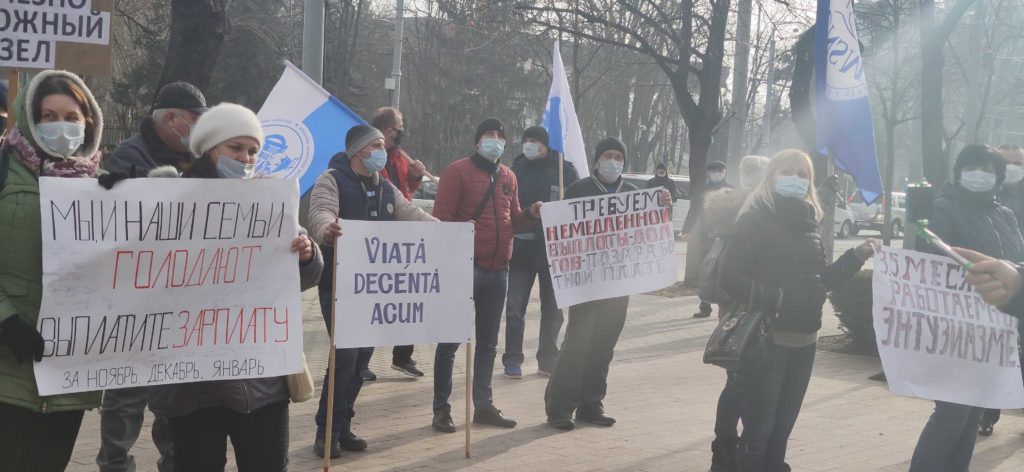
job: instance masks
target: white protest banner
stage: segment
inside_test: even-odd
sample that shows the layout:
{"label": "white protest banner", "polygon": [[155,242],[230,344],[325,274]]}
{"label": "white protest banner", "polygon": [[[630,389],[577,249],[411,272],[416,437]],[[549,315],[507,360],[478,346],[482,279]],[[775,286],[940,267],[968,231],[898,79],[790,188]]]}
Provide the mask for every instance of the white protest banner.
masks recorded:
{"label": "white protest banner", "polygon": [[964,279],[964,269],[950,258],[901,249],[885,247],[875,255],[873,278],[873,319],[878,348],[890,390],[896,394],[988,408],[1009,409],[1024,407],[1024,386],[1019,365],[1017,320],[986,304]]}
{"label": "white protest banner", "polygon": [[678,279],[670,207],[660,206],[658,199],[659,188],[581,198],[545,203],[541,209],[548,260],[557,304],[561,309],[584,302],[647,292],[671,285]]}
{"label": "white protest banner", "polygon": [[340,348],[437,343],[464,343],[470,341],[473,327],[473,262],[474,240],[473,225],[469,223],[431,222],[390,222],[341,220],[342,234],[336,242],[337,253],[335,305],[336,315],[335,345]]}
{"label": "white protest banner", "polygon": [[35,365],[36,382],[42,396],[105,389],[214,380],[279,376],[303,370],[300,292],[297,254],[290,250],[291,241],[298,235],[296,180],[189,179],[130,179],[118,183],[112,190],[105,190],[92,179],[45,178],[40,179],[43,256],[43,295],[38,328],[44,340],[44,359]]}
{"label": "white protest banner", "polygon": [[111,75],[111,13],[114,1],[109,0],[35,0],[17,2],[9,1],[0,6],[0,66],[18,69],[60,69],[72,71],[80,74],[106,76]]}

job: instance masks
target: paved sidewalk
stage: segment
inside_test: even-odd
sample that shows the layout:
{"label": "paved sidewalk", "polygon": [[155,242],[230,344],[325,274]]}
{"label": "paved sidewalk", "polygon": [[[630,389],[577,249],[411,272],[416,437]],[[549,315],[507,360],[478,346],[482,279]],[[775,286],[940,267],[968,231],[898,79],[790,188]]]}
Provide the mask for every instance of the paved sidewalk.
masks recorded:
{"label": "paved sidewalk", "polygon": [[[542,396],[547,379],[536,375],[533,358],[537,339],[537,298],[532,301],[527,327],[525,379],[505,380],[497,367],[494,378],[495,404],[520,424],[516,429],[473,428],[473,457],[463,458],[465,352],[457,354],[453,403],[458,434],[438,434],[430,428],[431,413],[433,346],[417,346],[415,357],[428,376],[413,381],[390,369],[390,348],[379,349],[371,366],[381,380],[367,383],[358,402],[354,430],[369,442],[368,452],[347,454],[334,461],[334,470],[517,471],[708,471],[715,407],[725,376],[721,369],[701,364],[701,353],[716,319],[693,320],[697,300],[636,296],[610,372],[607,412],[619,421],[610,429],[584,426],[570,432],[559,432],[545,425]],[[893,396],[882,383],[866,380],[881,369],[878,360],[819,351],[807,397],[789,445],[788,461],[795,471],[906,471],[916,439],[930,412],[932,402]],[[980,439],[971,471],[1024,471],[1024,417],[1018,412],[1006,412],[993,437]],[[312,454],[314,401],[291,405],[290,471],[319,471],[321,460]],[[315,377],[321,377],[326,361],[326,333],[312,292],[304,295],[307,356]],[[88,411],[69,471],[94,471],[99,439],[98,414]],[[140,471],[155,470],[156,455],[147,426],[134,450]],[[836,332],[834,317],[826,314],[826,333]],[[235,470],[230,458],[228,470]]]}

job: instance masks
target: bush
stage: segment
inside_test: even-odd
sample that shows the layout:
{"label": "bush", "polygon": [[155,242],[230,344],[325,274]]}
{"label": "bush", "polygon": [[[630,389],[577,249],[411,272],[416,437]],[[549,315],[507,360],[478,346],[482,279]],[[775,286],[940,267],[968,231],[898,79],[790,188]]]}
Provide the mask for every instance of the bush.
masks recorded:
{"label": "bush", "polygon": [[872,277],[873,273],[871,269],[866,269],[860,271],[842,287],[830,293],[829,298],[832,304],[836,315],[840,321],[840,328],[849,338],[855,350],[869,353],[878,354],[873,325],[872,302]]}

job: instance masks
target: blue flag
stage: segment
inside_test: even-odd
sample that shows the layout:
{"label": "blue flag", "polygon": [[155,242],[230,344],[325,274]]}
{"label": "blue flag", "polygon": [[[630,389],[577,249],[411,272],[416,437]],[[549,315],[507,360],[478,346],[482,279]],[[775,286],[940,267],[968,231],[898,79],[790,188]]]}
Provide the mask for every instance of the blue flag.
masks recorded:
{"label": "blue flag", "polygon": [[368,123],[317,84],[294,65],[286,61],[284,73],[272,90],[258,114],[265,136],[264,145],[257,160],[256,174],[276,178],[299,178],[300,195],[306,193],[325,170],[334,155],[345,150],[345,135],[352,126]]}
{"label": "blue flag", "polygon": [[854,178],[866,203],[871,203],[884,193],[877,161],[873,126],[863,61],[860,52],[853,8],[853,0],[818,0],[817,19],[815,30],[816,148],[823,155],[832,155],[838,168]]}

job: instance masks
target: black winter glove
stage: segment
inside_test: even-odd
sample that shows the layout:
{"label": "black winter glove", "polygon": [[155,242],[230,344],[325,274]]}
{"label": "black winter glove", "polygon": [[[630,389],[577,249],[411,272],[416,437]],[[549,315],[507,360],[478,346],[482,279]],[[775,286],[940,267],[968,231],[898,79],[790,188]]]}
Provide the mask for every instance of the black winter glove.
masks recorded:
{"label": "black winter glove", "polygon": [[136,165],[132,164],[129,173],[121,172],[113,172],[102,175],[97,178],[99,184],[103,187],[108,190],[112,189],[115,184],[125,179],[137,177]]}
{"label": "black winter glove", "polygon": [[19,364],[34,358],[37,363],[43,359],[44,344],[43,339],[39,332],[32,326],[24,322],[17,316],[11,316],[0,325],[0,343],[7,345],[13,352]]}

